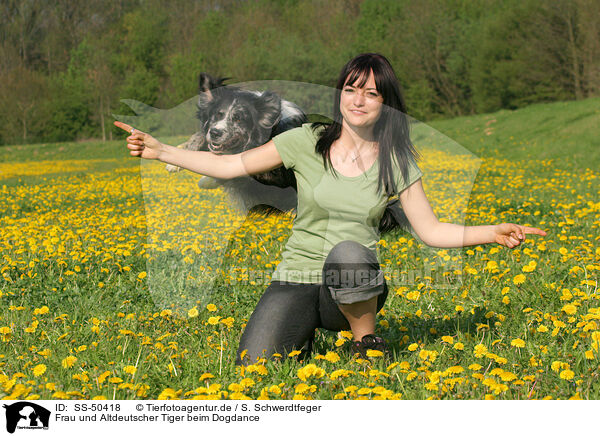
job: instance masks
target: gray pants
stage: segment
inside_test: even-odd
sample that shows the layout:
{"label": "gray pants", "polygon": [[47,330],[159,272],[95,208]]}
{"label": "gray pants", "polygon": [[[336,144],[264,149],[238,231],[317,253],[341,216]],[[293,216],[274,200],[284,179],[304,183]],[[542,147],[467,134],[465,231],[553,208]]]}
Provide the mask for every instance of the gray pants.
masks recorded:
{"label": "gray pants", "polygon": [[[251,316],[240,341],[237,353],[236,365],[252,363],[259,357],[270,358],[275,352],[285,357],[290,351],[303,349],[310,353],[316,327],[334,331],[351,330],[348,321],[338,308],[338,304],[348,304],[369,300],[377,295],[377,312],[382,308],[388,293],[387,283],[379,265],[376,255],[362,244],[350,240],[341,242],[332,248],[325,261],[322,274],[323,282],[314,284],[277,281],[272,281],[264,293]],[[240,356],[246,350],[243,362]]]}

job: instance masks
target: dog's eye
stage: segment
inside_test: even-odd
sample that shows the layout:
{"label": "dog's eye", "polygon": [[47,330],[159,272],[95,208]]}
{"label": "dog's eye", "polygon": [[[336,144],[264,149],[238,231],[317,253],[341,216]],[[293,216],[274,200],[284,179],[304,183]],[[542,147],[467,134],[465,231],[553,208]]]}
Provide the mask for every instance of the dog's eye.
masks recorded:
{"label": "dog's eye", "polygon": [[232,118],[234,122],[237,122],[241,120],[241,116],[238,114],[233,114]]}

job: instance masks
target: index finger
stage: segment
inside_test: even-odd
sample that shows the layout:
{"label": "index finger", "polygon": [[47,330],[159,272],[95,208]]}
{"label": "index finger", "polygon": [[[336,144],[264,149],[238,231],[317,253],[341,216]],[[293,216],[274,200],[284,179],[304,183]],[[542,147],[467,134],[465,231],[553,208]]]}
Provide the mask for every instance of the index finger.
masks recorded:
{"label": "index finger", "polygon": [[119,121],[115,121],[114,124],[116,126],[130,133],[133,128],[133,127]]}
{"label": "index finger", "polygon": [[529,234],[535,234],[543,236],[546,236],[547,234],[546,232],[540,229],[536,228],[529,227],[523,226],[523,232]]}

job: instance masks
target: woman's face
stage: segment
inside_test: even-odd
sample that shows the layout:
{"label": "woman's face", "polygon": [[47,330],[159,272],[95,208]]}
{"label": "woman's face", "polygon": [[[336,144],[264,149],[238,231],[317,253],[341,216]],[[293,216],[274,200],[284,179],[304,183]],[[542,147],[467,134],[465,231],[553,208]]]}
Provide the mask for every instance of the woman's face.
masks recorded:
{"label": "woman's face", "polygon": [[350,85],[347,81],[341,90],[340,105],[341,114],[344,120],[350,127],[371,128],[375,125],[381,114],[383,102],[383,98],[376,88],[374,77],[372,71],[370,71],[368,79],[362,88],[358,88],[358,80]]}

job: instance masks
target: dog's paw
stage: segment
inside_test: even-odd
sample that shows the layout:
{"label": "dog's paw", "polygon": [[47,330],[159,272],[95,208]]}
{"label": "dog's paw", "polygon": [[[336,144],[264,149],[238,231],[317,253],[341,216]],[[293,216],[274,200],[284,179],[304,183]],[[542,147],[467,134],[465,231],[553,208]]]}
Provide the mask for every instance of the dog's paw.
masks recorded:
{"label": "dog's paw", "polygon": [[166,165],[166,170],[169,172],[177,172],[181,170],[181,168],[177,166],[169,164]]}

